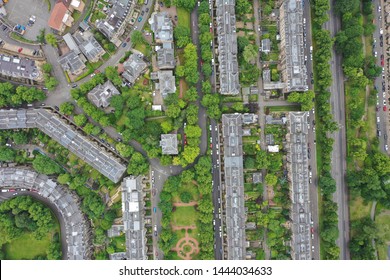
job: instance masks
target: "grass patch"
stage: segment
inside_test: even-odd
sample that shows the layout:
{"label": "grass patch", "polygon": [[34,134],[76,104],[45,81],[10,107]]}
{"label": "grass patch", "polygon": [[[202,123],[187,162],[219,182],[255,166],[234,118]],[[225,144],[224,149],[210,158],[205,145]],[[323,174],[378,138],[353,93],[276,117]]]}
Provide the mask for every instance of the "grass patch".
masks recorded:
{"label": "grass patch", "polygon": [[300,111],[301,109],[300,105],[293,105],[289,106],[277,106],[267,107],[265,108],[269,110],[269,112],[283,112],[296,111]]}
{"label": "grass patch", "polygon": [[380,260],[387,260],[388,258],[387,254],[388,250],[388,246],[390,245],[390,212],[389,210],[385,210],[380,214],[376,217],[375,222],[378,229],[378,233],[379,237],[383,242],[383,244],[379,244],[377,241],[377,245],[378,255]]}
{"label": "grass patch", "polygon": [[172,224],[178,226],[185,226],[196,225],[197,217],[198,219],[198,214],[193,206],[186,206],[184,207],[176,207],[176,209],[173,213],[172,218]]}
{"label": "grass patch", "polygon": [[92,23],[95,23],[97,19],[98,20],[107,18],[106,17],[106,14],[100,11],[96,10],[95,10],[92,15],[91,20]]}
{"label": "grass patch", "polygon": [[190,28],[190,13],[186,10],[183,8],[181,8],[177,7],[178,24],[182,26],[184,26]]}
{"label": "grass patch", "polygon": [[144,54],[146,53],[146,44],[136,44],[135,46],[134,44],[134,49],[138,50],[139,51]]}
{"label": "grass patch", "polygon": [[10,37],[15,40],[23,43],[35,44],[38,42],[34,41],[27,39],[20,35],[16,33],[12,32],[10,32]]}
{"label": "grass patch", "polygon": [[349,202],[350,218],[351,221],[359,219],[366,217],[370,217],[370,214],[372,203],[373,202],[365,203],[363,200],[359,195],[358,197],[354,198]]}
{"label": "grass patch", "polygon": [[79,11],[75,10],[72,15],[73,18],[75,22],[80,18],[81,14]]}
{"label": "grass patch", "polygon": [[[188,184],[182,185],[180,188],[180,192],[189,192],[192,196],[192,201],[198,201],[199,199],[199,194],[198,189],[196,185],[192,183],[190,183]],[[174,202],[181,202],[179,196],[174,196],[172,200]],[[160,120],[164,121],[164,119],[162,118],[160,119],[154,120],[152,121],[156,121]]]}
{"label": "grass patch", "polygon": [[31,233],[24,233],[18,238],[14,240],[10,243],[4,244],[4,251],[7,259],[12,260],[21,260],[26,259],[30,260],[35,258],[39,256],[46,256],[46,251],[50,244],[52,238],[53,232],[40,240],[36,240]]}

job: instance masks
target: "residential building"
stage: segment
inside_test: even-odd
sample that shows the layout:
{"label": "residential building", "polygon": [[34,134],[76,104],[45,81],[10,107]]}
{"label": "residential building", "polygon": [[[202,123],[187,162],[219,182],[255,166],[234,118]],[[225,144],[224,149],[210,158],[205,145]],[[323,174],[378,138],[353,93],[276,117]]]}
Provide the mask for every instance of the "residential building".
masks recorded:
{"label": "residential building", "polygon": [[267,55],[271,50],[271,42],[269,38],[265,38],[267,39],[264,39],[260,42],[262,42],[262,46],[261,48],[262,52],[266,53]]}
{"label": "residential building", "polygon": [[149,19],[149,23],[154,34],[156,43],[162,43],[162,44],[167,42],[169,43],[173,41],[173,24],[171,19],[168,13],[166,12],[153,12]]}
{"label": "residential building", "polygon": [[223,95],[237,95],[240,93],[239,76],[237,54],[236,18],[235,17],[235,0],[216,0],[216,16],[217,28],[218,50],[218,60],[219,82],[219,92]]}
{"label": "residential building", "polygon": [[53,29],[56,32],[60,34],[64,32],[66,27],[70,27],[74,24],[74,19],[71,14],[76,10],[82,12],[85,6],[83,2],[79,0],[57,0],[57,1],[51,13],[48,23],[49,27]]}
{"label": "residential building", "polygon": [[131,84],[134,84],[136,80],[143,72],[147,67],[147,63],[143,60],[141,55],[139,54],[135,54],[133,53],[128,59],[128,60],[124,62],[123,66],[125,71],[122,73],[122,77]]}
{"label": "residential building", "polygon": [[174,49],[172,48],[159,48],[157,51],[157,67],[161,70],[171,70],[175,68],[175,62]]}
{"label": "residential building", "polygon": [[65,72],[66,71],[67,71],[72,75],[76,76],[81,74],[86,67],[85,62],[85,58],[81,55],[77,54],[74,50],[70,51],[59,58],[59,63]]}
{"label": "residential building", "polygon": [[286,138],[288,180],[290,184],[290,188],[291,206],[290,215],[292,222],[291,231],[292,229],[291,250],[291,255],[293,259],[300,260],[311,260],[312,256],[310,226],[311,226],[310,197],[308,161],[308,125],[309,112],[290,112],[288,116],[288,133]]}
{"label": "residential building", "polygon": [[66,244],[66,248],[62,248],[66,255],[62,257],[69,260],[75,260],[90,259],[92,254],[92,249],[90,227],[89,223],[81,209],[78,197],[66,187],[61,186],[46,175],[37,173],[28,169],[18,168],[0,168],[0,187],[5,189],[8,187],[16,188],[17,192],[21,188],[33,191],[38,195],[42,197],[58,210],[57,211],[62,218],[64,228],[60,233],[65,235]]}
{"label": "residential building", "polygon": [[119,181],[126,170],[126,168],[116,156],[110,151],[105,151],[95,143],[81,134],[57,115],[45,109],[19,109],[17,110],[0,110],[0,130],[8,129],[29,128],[37,128],[80,158],[99,172],[115,183]]}
{"label": "residential building", "polygon": [[102,56],[106,53],[102,46],[98,42],[90,31],[84,31],[83,33],[79,32],[74,33],[73,37],[78,46],[81,51],[85,56],[91,63],[94,63],[100,60]]}
{"label": "residential building", "polygon": [[103,84],[100,84],[91,90],[87,95],[88,99],[97,107],[100,107],[105,108],[109,106],[111,97],[115,95],[119,95],[120,93],[111,82],[112,81],[108,80]]}
{"label": "residential building", "polygon": [[126,0],[117,0],[113,1],[112,6],[108,12],[107,11],[107,16],[105,20],[99,20],[95,23],[96,27],[100,31],[113,43],[118,46],[120,45],[119,37],[124,33],[125,25],[129,18],[132,7],[136,1]]}
{"label": "residential building", "polygon": [[244,185],[243,162],[242,131],[242,115],[237,113],[238,114],[226,114],[222,115],[222,131],[224,150],[224,171],[223,175],[226,193],[225,197],[226,201],[225,207],[226,215],[226,231],[227,258],[230,260],[242,260],[246,258],[246,243],[245,226],[246,218],[244,202]]}
{"label": "residential building", "polygon": [[78,45],[74,39],[74,37],[69,33],[68,33],[64,35],[63,38],[66,44],[69,48],[72,51],[76,54],[79,55],[81,52]]}
{"label": "residential building", "polygon": [[12,78],[22,82],[30,83],[34,81],[43,81],[43,76],[41,71],[34,60],[28,59],[23,57],[11,56],[4,54],[0,54],[0,75],[6,78]]}
{"label": "residential building", "polygon": [[304,59],[303,25],[303,9],[302,0],[284,0],[280,8],[280,48],[279,61],[280,59],[279,67],[281,74],[281,79],[285,86],[283,90],[285,92],[300,91],[304,91],[308,90],[307,79],[307,71]]}
{"label": "residential building", "polygon": [[242,115],[242,121],[244,125],[253,124],[253,123],[257,123],[258,119],[258,115],[257,114],[249,113],[245,113],[243,114]]}
{"label": "residential building", "polygon": [[129,260],[146,260],[146,231],[144,223],[144,196],[145,194],[142,190],[141,177],[135,177],[131,176],[124,179],[121,186],[122,190],[122,208],[124,228],[126,239],[126,258]]}
{"label": "residential building", "polygon": [[168,96],[168,94],[176,92],[175,77],[173,74],[173,71],[169,70],[165,70],[167,71],[163,71],[153,72],[151,75],[151,79],[154,80],[158,80],[158,83],[155,84],[156,90],[160,91],[159,92],[162,96],[164,98]]}
{"label": "residential building", "polygon": [[162,154],[167,155],[174,155],[178,154],[178,147],[177,134],[162,134],[161,137],[160,145],[162,148]]}

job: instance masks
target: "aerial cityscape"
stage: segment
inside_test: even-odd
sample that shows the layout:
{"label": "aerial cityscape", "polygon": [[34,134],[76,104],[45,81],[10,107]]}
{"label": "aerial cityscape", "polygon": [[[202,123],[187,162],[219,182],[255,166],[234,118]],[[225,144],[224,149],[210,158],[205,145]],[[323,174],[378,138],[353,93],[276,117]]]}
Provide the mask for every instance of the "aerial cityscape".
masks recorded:
{"label": "aerial cityscape", "polygon": [[378,0],[89,0],[0,0],[0,260],[390,260],[390,160],[388,147],[390,88],[390,2]]}

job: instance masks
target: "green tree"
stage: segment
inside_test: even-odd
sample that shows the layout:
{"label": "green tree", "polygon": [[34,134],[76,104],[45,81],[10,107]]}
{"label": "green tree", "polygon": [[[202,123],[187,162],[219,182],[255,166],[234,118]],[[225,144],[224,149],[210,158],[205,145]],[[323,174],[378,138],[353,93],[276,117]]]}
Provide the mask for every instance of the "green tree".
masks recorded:
{"label": "green tree", "polygon": [[144,44],[145,40],[143,36],[141,31],[139,30],[134,30],[131,34],[131,42],[136,45],[140,44]]}
{"label": "green tree", "polygon": [[48,63],[44,63],[42,66],[42,69],[44,72],[49,74],[52,70],[52,65]]}
{"label": "green tree", "polygon": [[119,153],[121,156],[126,157],[130,157],[134,152],[134,148],[121,142],[116,144],[116,149]]}
{"label": "green tree", "polygon": [[13,149],[6,146],[0,146],[0,161],[14,161],[15,159],[16,153]]}
{"label": "green tree", "polygon": [[276,175],[269,173],[268,173],[265,178],[265,180],[267,184],[267,185],[271,186],[275,186],[277,183],[278,178],[277,177]]}
{"label": "green tree", "polygon": [[148,171],[149,167],[149,165],[147,161],[144,156],[140,153],[139,152],[135,152],[132,156],[129,164],[127,170],[128,174],[130,174],[136,176],[143,174],[144,174]]}
{"label": "green tree", "polygon": [[45,38],[48,44],[49,43],[51,46],[56,47],[57,47],[57,39],[55,35],[51,33],[49,33],[45,35]]}
{"label": "green tree", "polygon": [[83,114],[78,114],[80,115],[75,115],[74,117],[74,121],[76,125],[81,127],[85,125],[87,121],[87,117]]}
{"label": "green tree", "polygon": [[180,48],[182,48],[184,47],[191,42],[191,33],[190,29],[186,26],[181,25],[177,25],[174,29],[174,37],[176,41],[176,45]]}
{"label": "green tree", "polygon": [[257,56],[257,52],[256,45],[248,44],[250,45],[245,46],[243,53],[243,57],[246,62],[251,64],[255,63],[255,61]]}
{"label": "green tree", "polygon": [[301,110],[304,111],[308,111],[314,108],[314,99],[315,95],[314,91],[308,90],[310,91],[302,92],[304,93],[298,92],[294,92],[290,93],[287,99],[289,102],[293,102],[300,103],[301,105]]}
{"label": "green tree", "polygon": [[184,191],[180,193],[180,200],[184,203],[189,203],[193,198],[192,194],[186,191]]}
{"label": "green tree", "polygon": [[74,110],[74,105],[72,103],[68,102],[63,102],[65,103],[62,103],[59,107],[60,112],[63,114],[68,115],[72,115]]}
{"label": "green tree", "polygon": [[32,162],[33,167],[38,173],[47,174],[45,175],[57,174],[61,173],[62,170],[60,166],[55,162],[51,159],[46,156],[39,154],[37,154]]}

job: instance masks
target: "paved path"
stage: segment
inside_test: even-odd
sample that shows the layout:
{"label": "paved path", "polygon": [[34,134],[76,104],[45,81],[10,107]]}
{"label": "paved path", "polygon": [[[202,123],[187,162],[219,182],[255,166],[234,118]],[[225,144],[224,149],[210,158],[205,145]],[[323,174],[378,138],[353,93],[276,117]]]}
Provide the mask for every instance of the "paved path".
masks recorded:
{"label": "paved path", "polygon": [[[188,231],[188,229],[196,229],[196,225],[192,225],[190,226],[172,226],[172,229],[176,231],[176,230],[180,230],[185,229],[185,237],[181,238],[177,243],[175,247],[172,250],[177,252],[177,255],[181,258],[185,260],[189,260],[193,259],[192,254],[193,256],[199,253],[199,241],[194,238],[189,236]],[[187,246],[191,247],[191,250],[188,252],[184,252],[184,247]]]}
{"label": "paved path", "polygon": [[192,206],[198,205],[198,202],[196,201],[192,201],[188,203],[179,202],[175,202],[174,201],[173,206],[179,207],[183,207]]}

